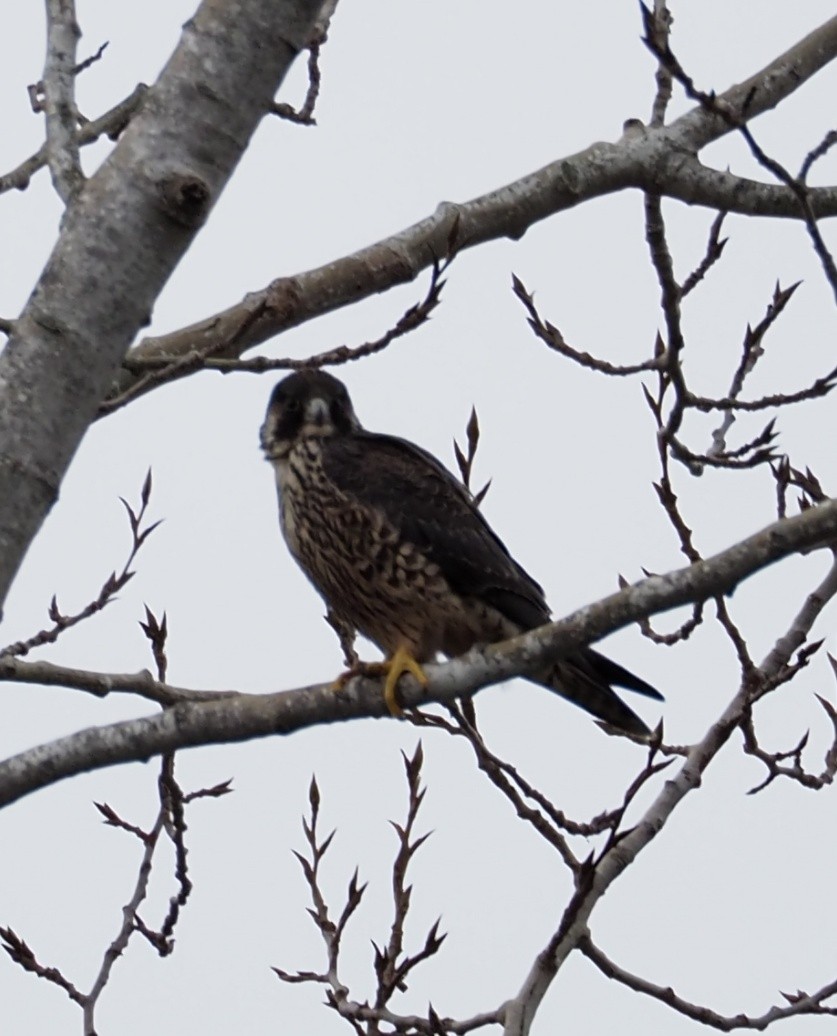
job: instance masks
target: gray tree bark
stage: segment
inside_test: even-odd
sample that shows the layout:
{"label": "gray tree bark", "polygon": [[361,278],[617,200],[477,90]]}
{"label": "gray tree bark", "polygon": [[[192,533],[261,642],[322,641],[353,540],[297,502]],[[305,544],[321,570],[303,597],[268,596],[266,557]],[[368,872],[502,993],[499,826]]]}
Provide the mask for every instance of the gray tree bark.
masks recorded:
{"label": "gray tree bark", "polygon": [[139,329],[148,324],[155,299],[199,230],[232,173],[297,53],[307,44],[322,0],[204,0],[194,19],[186,23],[180,43],[136,116],[103,166],[71,194],[58,241],[0,359],[0,607],[30,543],[57,498],[60,483],[85,432],[117,374],[120,362]]}

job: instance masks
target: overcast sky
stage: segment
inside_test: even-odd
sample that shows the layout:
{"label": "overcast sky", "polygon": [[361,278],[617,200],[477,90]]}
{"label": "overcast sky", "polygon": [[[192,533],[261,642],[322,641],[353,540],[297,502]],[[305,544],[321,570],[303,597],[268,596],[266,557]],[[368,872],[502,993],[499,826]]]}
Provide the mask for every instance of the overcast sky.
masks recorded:
{"label": "overcast sky", "polygon": [[[489,5],[478,0],[341,0],[322,59],[323,84],[315,129],[267,119],[206,226],[159,299],[150,333],[176,330],[281,277],[325,263],[415,222],[445,200],[467,200],[599,140],[617,139],[626,118],[648,119],[655,79],[635,3]],[[637,380],[608,380],[573,366],[535,340],[509,287],[513,271],[535,292],[542,312],[577,346],[620,364],[646,359],[662,321],[643,234],[641,196],[631,193],[597,200],[538,225],[519,242],[497,242],[459,256],[432,322],[379,356],[341,370],[365,426],[415,440],[449,465],[473,404],[483,428],[475,481],[494,479],[483,510],[516,557],[542,584],[557,615],[612,592],[619,573],[631,580],[683,564],[651,484],[659,475],[653,426]],[[136,502],[146,469],[153,468],[152,517],[166,519],[142,551],[135,578],[116,604],[37,657],[107,671],[130,672],[152,664],[139,624],[145,604],[169,617],[169,679],[181,686],[267,691],[326,681],[339,671],[342,657],[320,601],[290,560],[279,534],[272,473],[259,454],[258,429],[275,376],[203,374],[152,393],[91,428],[7,602],[3,644],[40,629],[53,592],[67,611],[84,604],[125,557],[129,541],[119,496]],[[346,944],[343,978],[359,1000],[372,992],[371,941],[387,938],[390,864],[406,798],[399,749],[412,749],[419,735],[406,722],[366,720],[278,739],[180,753],[177,768],[186,789],[233,778],[234,795],[190,808],[188,839],[194,891],[166,962],[137,939],[117,966],[97,1013],[99,1033],[348,1032],[313,988],[282,986],[269,967],[318,970],[324,962],[296,860],[311,773],[319,778],[325,829],[339,828],[326,871],[336,907],[354,867],[372,884]],[[595,911],[591,930],[604,949],[624,967],[719,1011],[762,1013],[785,991],[816,988],[834,977],[834,797],[778,783],[756,798],[745,794],[763,775],[734,738],[695,794]],[[570,878],[552,853],[477,774],[467,747],[439,734],[424,734],[428,791],[421,828],[435,831],[414,862],[413,948],[438,914],[449,937],[440,954],[417,973],[398,1009],[463,1016],[490,1009],[516,992],[571,894]],[[140,846],[102,823],[92,803],[105,800],[136,825],[152,822],[158,764],[105,770],[48,788],[4,811],[0,824],[0,919],[81,987],[88,986],[133,886]],[[834,365],[834,303],[799,223],[734,218],[724,263],[683,311],[694,388],[722,395],[737,362],[744,328],[762,317],[775,285],[804,280],[751,387],[752,394],[797,389]],[[570,815],[582,820],[616,804],[644,757],[640,749],[604,736],[585,714],[539,688],[517,682],[481,694],[478,711],[488,740]],[[720,90],[744,79],[834,13],[832,4],[707,0],[674,4],[674,49],[699,85]],[[153,82],[195,6],[188,0],[150,6],[78,0],[82,58],[109,40],[104,58],[79,79],[79,108],[94,118],[142,82]],[[709,626],[674,651],[652,646],[634,627],[609,639],[604,650],[663,690],[666,740],[682,744],[699,738],[737,688],[737,662],[727,643]],[[576,954],[548,993],[534,1032],[695,1032],[698,1026],[609,982]],[[1,173],[38,148],[44,125],[30,110],[25,87],[41,76],[45,38],[41,5],[3,0]],[[700,549],[708,554],[769,523],[776,510],[768,473],[688,475],[679,469],[676,487]],[[54,242],[61,209],[43,170],[26,192],[0,195],[0,317],[17,315]],[[152,712],[142,701],[93,699],[71,690],[2,686],[2,757],[81,728]],[[761,574],[739,589],[730,605],[761,659],[824,571],[828,560],[814,554]],[[290,331],[258,352],[298,356],[378,337],[426,289],[421,281]],[[834,123],[837,70],[828,68],[754,127],[762,144],[793,170]],[[0,961],[0,1033],[80,1032],[80,1012],[61,992]],[[813,692],[835,696],[825,656],[762,712],[761,727],[771,748],[789,747],[810,726],[814,769],[828,733]],[[796,466],[810,465],[827,488],[835,486],[832,403],[826,400],[780,418],[781,444]],[[701,257],[712,213],[667,203],[676,269],[683,276]],[[705,161],[763,180],[739,141],[729,139],[706,150]],[[155,924],[173,889],[169,859],[157,866],[147,921]],[[708,446],[715,419],[689,424],[686,439],[698,451]],[[298,66],[279,97],[296,103],[304,94],[304,66]],[[794,1020],[781,1027],[788,1036],[825,1031],[823,1020]],[[819,164],[814,183],[835,182],[837,158]],[[112,146],[106,142],[82,153],[89,173]],[[832,610],[815,630],[835,651]],[[654,703],[638,703],[649,724],[662,714]],[[758,414],[736,441],[765,423]],[[671,112],[690,107],[678,93]]]}

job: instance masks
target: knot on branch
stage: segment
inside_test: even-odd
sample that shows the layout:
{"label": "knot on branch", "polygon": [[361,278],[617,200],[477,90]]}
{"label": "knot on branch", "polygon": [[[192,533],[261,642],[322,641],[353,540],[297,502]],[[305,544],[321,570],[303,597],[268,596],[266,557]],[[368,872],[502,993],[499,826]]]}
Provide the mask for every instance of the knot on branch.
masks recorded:
{"label": "knot on branch", "polygon": [[193,174],[174,173],[162,178],[159,183],[159,191],[167,214],[173,221],[187,228],[199,227],[204,221],[209,210],[210,192],[208,185],[201,179]]}

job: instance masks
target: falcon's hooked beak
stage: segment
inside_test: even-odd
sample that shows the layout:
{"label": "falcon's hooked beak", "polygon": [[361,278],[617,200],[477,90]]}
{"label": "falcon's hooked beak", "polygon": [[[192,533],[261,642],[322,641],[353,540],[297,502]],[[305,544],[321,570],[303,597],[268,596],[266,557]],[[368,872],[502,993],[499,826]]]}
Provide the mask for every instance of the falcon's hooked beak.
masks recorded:
{"label": "falcon's hooked beak", "polygon": [[313,426],[316,429],[323,429],[327,424],[331,424],[331,418],[329,405],[327,401],[321,397],[313,397],[307,401],[304,411],[304,424]]}

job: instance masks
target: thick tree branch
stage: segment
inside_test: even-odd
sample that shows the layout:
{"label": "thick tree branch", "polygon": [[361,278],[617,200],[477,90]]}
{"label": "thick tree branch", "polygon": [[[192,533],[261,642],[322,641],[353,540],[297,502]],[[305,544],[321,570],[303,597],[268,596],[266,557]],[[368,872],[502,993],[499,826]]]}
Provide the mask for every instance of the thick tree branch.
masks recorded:
{"label": "thick tree branch", "polygon": [[143,111],[130,123],[110,157],[68,207],[60,237],[0,359],[0,605],[23,556],[54,501],[66,467],[114,378],[127,346],[147,320],[159,292],[198,231],[236,165],[296,54],[307,43],[322,0],[253,0],[244,7],[219,0],[204,0],[195,17],[186,23],[180,43],[151,92]]}
{"label": "thick tree branch", "polygon": [[667,781],[641,819],[618,840],[611,844],[597,861],[588,863],[585,872],[578,876],[576,891],[565,910],[555,933],[537,957],[517,995],[506,1004],[504,1036],[527,1036],[540,1005],[553,980],[572,952],[579,947],[589,934],[589,920],[596,905],[610,887],[659,833],[684,797],[700,787],[704,772],[735,730],[749,705],[749,689],[743,683],[729,706],[700,742],[690,748],[679,771]]}
{"label": "thick tree branch", "polygon": [[[837,501],[828,501],[791,518],[786,518],[710,558],[670,573],[650,577],[556,622],[506,642],[473,651],[444,665],[427,665],[430,686],[426,689],[408,679],[399,690],[402,704],[409,708],[432,702],[447,703],[486,686],[533,671],[577,648],[648,615],[731,592],[743,579],[774,562],[822,540],[837,537]],[[234,742],[275,734],[287,734],[314,725],[389,714],[377,681],[359,678],[350,682],[342,693],[335,693],[333,683],[264,695],[224,694],[215,702],[182,702],[157,715],[86,730],[24,752],[0,764],[0,805],[10,803],[33,791],[74,774],[201,744]],[[729,715],[716,726],[727,738],[731,730]]]}
{"label": "thick tree branch", "polygon": [[[774,108],[834,59],[837,54],[837,16],[834,16],[743,82],[733,86],[715,98],[717,108],[725,108],[736,122],[748,122]],[[718,114],[712,114],[700,106],[677,119],[670,127],[674,141],[690,151],[697,152],[713,141],[735,129],[735,125]]]}
{"label": "thick tree branch", "polygon": [[[743,728],[746,742],[752,735],[751,723],[752,703],[771,682],[793,648],[795,637],[803,639],[837,588],[837,567],[833,562],[830,570],[818,589],[810,595],[790,631],[758,667],[751,662],[742,642],[742,680],[738,691],[720,718],[714,723],[701,741],[688,749],[680,771],[665,784],[639,822],[620,838],[612,841],[594,863],[591,858],[577,876],[576,891],[564,912],[556,932],[536,959],[517,996],[506,1004],[504,1036],[527,1036],[536,1013],[552,981],[571,953],[588,945],[590,937],[588,923],[595,906],[611,885],[661,830],[682,799],[700,786],[703,774],[738,726]],[[800,1012],[833,1013],[834,1009],[821,1006],[822,1002],[835,994],[833,982],[812,996],[800,993],[798,1000],[805,1003]],[[819,786],[830,782],[835,760],[833,747],[827,755],[824,777]],[[780,1008],[773,1008],[759,1020],[761,1024],[748,1027],[763,1028],[782,1015]],[[719,614],[723,625],[734,641],[741,637],[728,616]],[[821,700],[837,730],[837,714],[831,706]],[[798,765],[790,775],[806,783]],[[697,563],[694,568],[715,564],[715,558]],[[715,594],[720,612],[725,612],[725,601]],[[678,1009],[689,1004],[678,999],[677,1003],[666,1001]],[[771,535],[769,528],[758,536]],[[706,1022],[714,1025],[707,1012]]]}
{"label": "thick tree branch", "polygon": [[[144,339],[127,355],[134,370],[148,360],[150,367],[159,367],[161,359],[173,364],[192,354],[230,360],[286,330],[400,284],[411,282],[444,253],[451,228],[459,221],[462,250],[500,238],[519,239],[533,224],[590,199],[630,187],[653,190],[684,202],[742,214],[800,219],[798,204],[786,188],[750,180],[705,167],[695,158],[668,150],[668,141],[652,138],[666,131],[649,131],[643,145],[634,144],[629,152],[620,144],[597,144],[497,191],[465,203],[443,202],[433,215],[396,234],[318,268],[275,280],[227,309],[169,334]],[[837,188],[811,188],[811,206],[818,217],[837,216]],[[141,376],[124,370],[111,391],[114,396],[128,391]],[[187,363],[181,376],[192,373],[196,367]]]}
{"label": "thick tree branch", "polygon": [[[452,251],[443,262],[434,262],[430,282],[424,299],[408,308],[396,322],[379,338],[356,346],[338,345],[302,360],[290,357],[274,358],[259,356],[242,359],[222,359],[194,350],[171,362],[164,358],[146,358],[136,365],[130,360],[125,360],[124,367],[142,375],[121,394],[110,397],[100,405],[98,417],[110,414],[156,386],[176,380],[193,371],[204,369],[213,369],[228,373],[232,371],[245,371],[256,373],[278,370],[298,370],[304,367],[323,367],[353,362],[384,350],[396,339],[412,333],[427,321],[438,304],[446,282],[442,278],[453,259]],[[256,309],[238,329],[236,337],[246,335],[251,325],[260,319],[261,313]]]}
{"label": "thick tree branch", "polygon": [[[579,153],[558,160],[510,184],[465,203],[442,202],[434,214],[393,235],[318,268],[293,276],[279,278],[227,309],[180,330],[141,341],[129,354],[133,365],[165,357],[173,362],[191,353],[230,359],[278,334],[314,318],[416,278],[421,271],[445,254],[451,227],[458,221],[458,249],[468,248],[499,238],[519,239],[535,223],[594,198],[630,187],[723,211],[795,219],[803,218],[796,195],[784,185],[765,184],[704,166],[696,156],[700,148],[732,131],[733,127],[699,106],[667,126],[644,127],[634,120],[618,143],[597,143]],[[742,84],[734,86],[716,100],[738,110],[746,99],[748,120],[778,105],[837,55],[837,16]],[[817,218],[837,215],[837,186],[809,190],[810,209]],[[116,396],[131,387],[140,375],[125,370],[111,393]]]}

